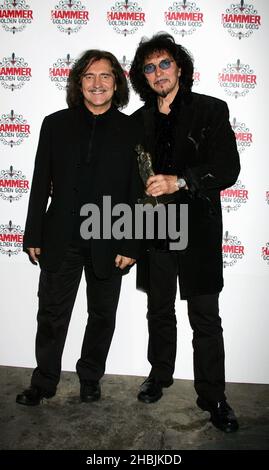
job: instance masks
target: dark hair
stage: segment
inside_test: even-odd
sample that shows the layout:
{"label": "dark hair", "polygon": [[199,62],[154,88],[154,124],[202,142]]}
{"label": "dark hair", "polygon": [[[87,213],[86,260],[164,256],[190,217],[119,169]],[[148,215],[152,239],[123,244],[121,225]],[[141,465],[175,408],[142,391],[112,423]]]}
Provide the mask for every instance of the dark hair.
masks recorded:
{"label": "dark hair", "polygon": [[171,55],[180,69],[181,67],[181,74],[179,78],[180,89],[184,93],[188,92],[191,90],[193,82],[193,60],[190,54],[183,46],[176,44],[174,38],[169,33],[156,33],[151,39],[146,38],[142,38],[136,51],[129,73],[131,83],[135,92],[139,94],[142,101],[147,102],[155,95],[155,93],[148,84],[147,80],[144,75],[143,68],[145,59],[156,52],[165,51]]}
{"label": "dark hair", "polygon": [[116,88],[111,102],[118,108],[122,108],[128,104],[129,98],[129,91],[126,77],[124,71],[115,56],[111,52],[93,49],[83,53],[72,68],[69,75],[67,85],[67,93],[66,100],[69,107],[74,107],[83,103],[83,95],[81,91],[81,82],[82,76],[89,64],[102,59],[108,60],[111,64],[114,76],[115,76]]}

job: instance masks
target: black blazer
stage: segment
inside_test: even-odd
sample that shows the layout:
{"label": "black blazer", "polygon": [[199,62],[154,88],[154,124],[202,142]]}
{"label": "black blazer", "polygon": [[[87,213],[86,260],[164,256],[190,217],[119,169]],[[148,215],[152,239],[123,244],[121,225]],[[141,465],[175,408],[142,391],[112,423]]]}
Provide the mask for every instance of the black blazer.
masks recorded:
{"label": "black blazer", "polygon": [[[74,223],[78,210],[75,206],[76,195],[80,163],[82,118],[83,108],[81,107],[70,109],[65,109],[49,115],[44,119],[41,129],[36,157],[24,237],[24,250],[29,247],[41,247],[40,266],[44,269],[51,271],[56,271],[60,265],[67,247],[72,239]],[[118,203],[134,204],[141,191],[141,182],[138,172],[129,117],[112,107],[106,114],[97,116],[96,127],[102,124],[102,132],[97,133],[99,139],[94,141],[94,146],[97,156],[93,173],[89,182],[92,198],[89,202],[97,204],[102,214],[102,197],[109,194],[112,199],[112,206]],[[135,258],[139,257],[140,247],[140,241],[131,240],[100,239],[91,241],[91,252],[94,271],[98,277],[104,278],[109,277],[114,267],[115,256],[119,254]],[[47,209],[51,188],[53,188],[50,204]]]}
{"label": "black blazer", "polygon": [[[215,293],[220,292],[223,286],[222,243],[222,216],[220,198],[220,191],[232,185],[236,182],[240,169],[240,163],[234,133],[229,122],[229,114],[227,104],[223,101],[206,95],[191,93],[182,96],[178,93],[175,104],[177,113],[173,138],[174,138],[173,159],[176,163],[176,171],[178,175],[184,177],[190,189],[189,191],[181,190],[174,194],[178,203],[188,204],[189,223],[188,228],[188,248],[180,253],[179,274],[180,292],[183,299],[190,296]],[[154,121],[155,103],[141,108],[132,115],[133,124],[140,134],[146,150],[152,154],[154,167],[155,136]],[[138,264],[138,275],[140,279],[145,279],[143,261]],[[146,286],[141,286],[146,291]]]}

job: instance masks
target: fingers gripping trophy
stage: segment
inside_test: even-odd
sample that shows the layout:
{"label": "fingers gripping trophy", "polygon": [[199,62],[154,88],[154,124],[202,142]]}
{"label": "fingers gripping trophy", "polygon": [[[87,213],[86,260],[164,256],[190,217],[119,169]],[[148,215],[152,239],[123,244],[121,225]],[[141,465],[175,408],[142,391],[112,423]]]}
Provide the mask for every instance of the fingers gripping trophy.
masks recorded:
{"label": "fingers gripping trophy", "polygon": [[[150,153],[145,151],[142,145],[138,144],[135,148],[136,153],[138,154],[137,158],[139,170],[139,172],[145,188],[149,177],[155,175],[152,164],[152,158]],[[146,204],[150,204],[154,206],[160,204],[164,204],[169,202],[173,202],[174,199],[172,195],[165,195],[157,197],[146,195],[144,196],[146,197],[138,199],[138,203],[145,205]]]}
{"label": "fingers gripping trophy", "polygon": [[[137,158],[139,170],[140,175],[146,189],[146,184],[149,177],[154,175],[155,174],[153,170],[152,163],[152,159],[150,153],[145,151],[142,145],[140,144],[139,144],[134,148],[138,155]],[[138,199],[138,202],[144,205],[148,203],[154,206],[158,204],[157,198],[152,196],[146,196],[143,198]]]}

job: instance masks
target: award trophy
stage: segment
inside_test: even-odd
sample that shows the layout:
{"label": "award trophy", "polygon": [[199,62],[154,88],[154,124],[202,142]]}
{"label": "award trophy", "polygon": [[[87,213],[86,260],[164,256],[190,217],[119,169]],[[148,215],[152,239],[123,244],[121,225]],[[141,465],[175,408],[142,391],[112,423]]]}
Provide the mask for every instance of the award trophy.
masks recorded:
{"label": "award trophy", "polygon": [[[146,152],[141,144],[138,144],[135,148],[136,153],[138,154],[137,158],[139,170],[140,175],[145,187],[147,182],[148,178],[155,175],[152,165],[152,158],[149,152]],[[153,207],[161,203],[166,203],[174,201],[172,195],[164,195],[156,197],[152,196],[145,195],[145,197],[138,199],[138,203],[145,205],[146,204],[151,204]]]}

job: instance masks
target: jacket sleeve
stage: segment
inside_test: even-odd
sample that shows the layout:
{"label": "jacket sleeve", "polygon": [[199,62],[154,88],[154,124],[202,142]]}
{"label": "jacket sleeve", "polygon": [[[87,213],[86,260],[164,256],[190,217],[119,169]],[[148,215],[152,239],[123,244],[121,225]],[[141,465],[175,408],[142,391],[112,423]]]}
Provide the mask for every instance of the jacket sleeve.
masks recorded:
{"label": "jacket sleeve", "polygon": [[[192,194],[201,189],[215,189],[222,190],[233,185],[236,181],[240,170],[240,166],[239,155],[237,149],[235,136],[229,121],[229,111],[226,103],[222,101],[218,101],[209,126],[203,129],[205,133],[204,139],[206,140],[205,159],[201,164],[191,167],[186,167],[183,175]],[[199,153],[199,145],[195,144],[197,153]]]}
{"label": "jacket sleeve", "polygon": [[51,188],[50,154],[50,142],[49,121],[47,117],[43,121],[41,128],[35,162],[27,215],[25,229],[23,246],[25,250],[30,247],[42,247],[42,236],[45,213]]}
{"label": "jacket sleeve", "polygon": [[138,169],[138,165],[135,152],[133,151],[131,156],[132,160],[131,165],[131,169],[129,183],[129,205],[132,210],[132,239],[124,239],[119,255],[120,254],[123,256],[129,257],[134,259],[138,259],[140,257],[142,249],[142,240],[135,238],[135,204],[137,204],[138,198],[142,197],[143,191],[143,186],[142,181],[140,177]]}

